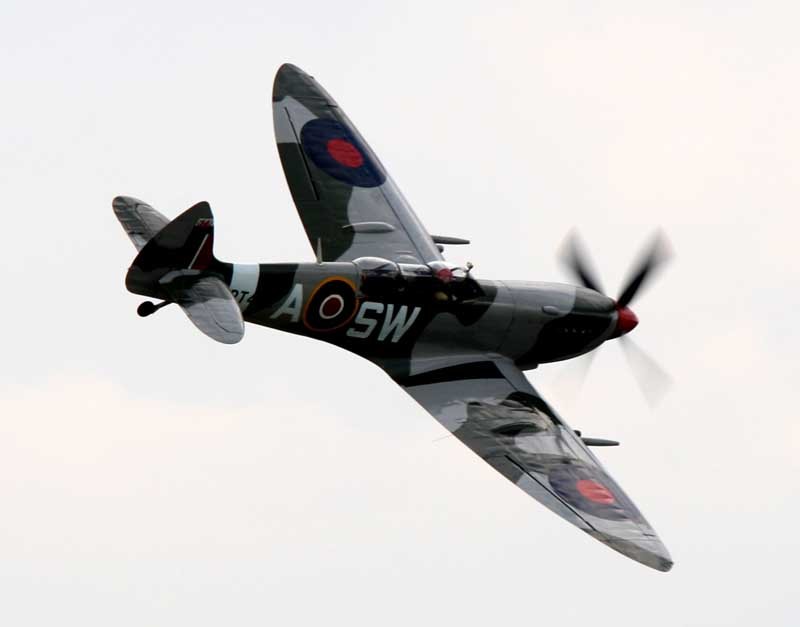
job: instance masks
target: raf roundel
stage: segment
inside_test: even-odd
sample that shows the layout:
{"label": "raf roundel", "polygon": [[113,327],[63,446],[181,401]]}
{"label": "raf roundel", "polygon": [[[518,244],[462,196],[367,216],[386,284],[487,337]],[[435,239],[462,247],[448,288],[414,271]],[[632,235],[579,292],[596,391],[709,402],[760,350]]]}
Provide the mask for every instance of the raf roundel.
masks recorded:
{"label": "raf roundel", "polygon": [[585,498],[595,503],[603,505],[611,505],[615,503],[615,499],[612,493],[604,486],[598,482],[591,479],[582,479],[576,482],[575,486],[578,492]]}
{"label": "raf roundel", "polygon": [[319,118],[310,121],[303,126],[300,133],[302,147],[313,163],[327,174],[338,180],[357,187],[378,187],[387,179],[384,171],[371,155],[369,149],[344,125],[336,120]]}
{"label": "raf roundel", "polygon": [[348,324],[354,318],[358,304],[354,283],[342,277],[331,277],[318,284],[312,293],[303,311],[303,323],[309,330],[319,332],[327,332],[337,330]]}
{"label": "raf roundel", "polygon": [[339,294],[330,294],[321,302],[319,309],[319,314],[322,319],[328,320],[336,318],[345,308],[344,298]]}
{"label": "raf roundel", "polygon": [[631,505],[629,510],[627,500],[623,495],[617,493],[610,481],[585,467],[570,465],[563,465],[551,470],[548,477],[551,485],[557,494],[573,507],[588,514],[607,520],[625,520],[636,514],[636,510]]}
{"label": "raf roundel", "polygon": [[364,162],[361,152],[351,143],[344,139],[335,138],[328,141],[326,146],[328,154],[336,161],[343,166],[350,168],[358,168],[362,166]]}

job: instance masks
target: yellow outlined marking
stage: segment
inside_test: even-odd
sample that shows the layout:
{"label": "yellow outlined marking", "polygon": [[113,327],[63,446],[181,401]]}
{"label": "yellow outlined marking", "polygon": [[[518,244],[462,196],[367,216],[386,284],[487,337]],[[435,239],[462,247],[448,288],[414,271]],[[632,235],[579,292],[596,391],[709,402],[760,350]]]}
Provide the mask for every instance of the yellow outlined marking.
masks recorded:
{"label": "yellow outlined marking", "polygon": [[[323,280],[314,287],[303,309],[302,320],[305,327],[314,332],[329,332],[337,330],[345,326],[351,322],[355,316],[358,310],[360,301],[357,296],[356,287],[353,281],[345,277],[339,276],[332,276]],[[309,323],[307,316],[309,308],[313,302],[317,293],[323,286],[333,281],[337,281],[342,282],[348,285],[352,291],[354,303],[352,312],[340,323],[333,327],[327,328],[318,328]]]}

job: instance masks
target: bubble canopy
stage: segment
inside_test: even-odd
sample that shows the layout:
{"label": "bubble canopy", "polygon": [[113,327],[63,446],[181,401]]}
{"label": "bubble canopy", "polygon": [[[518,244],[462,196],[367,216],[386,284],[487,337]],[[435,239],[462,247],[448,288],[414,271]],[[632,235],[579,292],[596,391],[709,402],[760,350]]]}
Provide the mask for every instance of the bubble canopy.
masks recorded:
{"label": "bubble canopy", "polygon": [[424,278],[436,278],[450,280],[465,278],[466,272],[464,268],[441,262],[434,262],[427,264],[396,263],[391,260],[379,257],[360,257],[353,261],[362,278],[374,278],[403,279],[410,280]]}
{"label": "bubble canopy", "polygon": [[398,264],[388,259],[377,257],[359,257],[353,261],[354,264],[362,274],[381,276],[400,276],[400,270]]}

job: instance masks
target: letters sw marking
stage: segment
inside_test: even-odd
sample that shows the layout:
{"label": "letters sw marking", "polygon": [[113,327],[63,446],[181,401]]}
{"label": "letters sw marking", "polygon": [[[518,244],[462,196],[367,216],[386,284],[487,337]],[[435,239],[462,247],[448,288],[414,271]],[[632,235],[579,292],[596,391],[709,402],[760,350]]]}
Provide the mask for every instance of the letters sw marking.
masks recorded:
{"label": "letters sw marking", "polygon": [[[398,343],[415,323],[421,311],[421,307],[415,306],[387,304],[365,300],[361,305],[350,327],[346,332],[347,337],[362,339],[369,339],[380,325],[377,340],[382,342],[388,340],[392,343]],[[269,317],[274,320],[283,317],[288,317],[292,323],[298,323],[303,306],[304,294],[302,284],[297,283],[283,302]],[[382,325],[380,318],[381,314],[383,316]]]}
{"label": "letters sw marking", "polygon": [[366,339],[372,335],[378,325],[378,320],[368,317],[369,313],[381,314],[385,312],[383,323],[378,335],[378,341],[384,341],[389,337],[391,343],[397,343],[412,326],[417,319],[422,308],[413,306],[410,311],[407,305],[400,305],[395,312],[395,305],[391,304],[385,305],[383,303],[366,301],[361,306],[351,327],[347,331],[347,337]]}

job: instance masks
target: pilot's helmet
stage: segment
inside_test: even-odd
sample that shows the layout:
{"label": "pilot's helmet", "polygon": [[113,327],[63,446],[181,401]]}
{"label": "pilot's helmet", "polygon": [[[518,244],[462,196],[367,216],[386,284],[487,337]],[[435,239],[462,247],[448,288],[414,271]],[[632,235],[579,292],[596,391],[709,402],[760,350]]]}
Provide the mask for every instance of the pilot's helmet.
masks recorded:
{"label": "pilot's helmet", "polygon": [[444,283],[459,282],[464,280],[467,276],[467,271],[462,267],[442,261],[433,261],[428,264],[432,271],[435,277]]}

